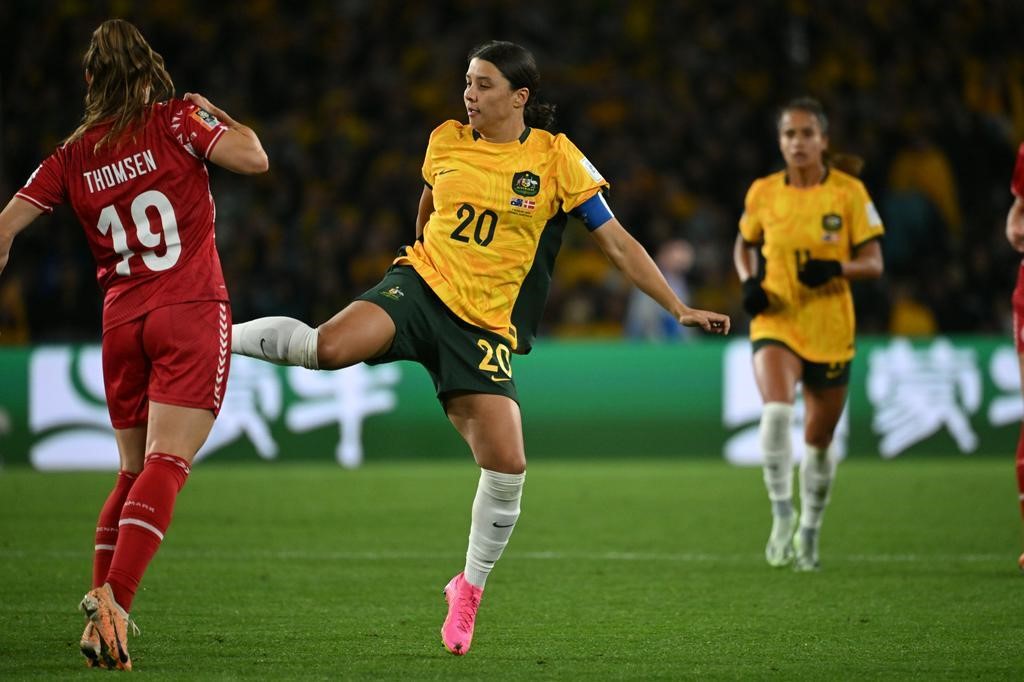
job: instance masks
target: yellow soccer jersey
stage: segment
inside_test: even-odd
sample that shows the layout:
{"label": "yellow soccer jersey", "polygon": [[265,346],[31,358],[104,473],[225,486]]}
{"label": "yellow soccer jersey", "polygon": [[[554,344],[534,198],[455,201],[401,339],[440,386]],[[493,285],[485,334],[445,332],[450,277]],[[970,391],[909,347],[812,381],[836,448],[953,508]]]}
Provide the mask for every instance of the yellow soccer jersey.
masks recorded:
{"label": "yellow soccer jersey", "polygon": [[854,356],[855,325],[853,305],[848,280],[838,277],[817,288],[806,287],[796,277],[801,263],[810,258],[850,261],[854,249],[883,235],[883,224],[864,186],[857,178],[831,168],[823,182],[813,187],[797,188],[788,184],[785,172],[779,172],[756,180],[748,191],[740,227],[741,236],[747,243],[760,244],[765,261],[764,288],[770,300],[770,307],[751,322],[751,340],[770,339],[781,341],[806,360],[820,363],[847,362]]}
{"label": "yellow soccer jersey", "polygon": [[423,229],[423,237],[396,259],[395,263],[411,265],[452,312],[469,324],[504,336],[516,353],[528,352],[542,313],[568,213],[608,185],[601,175],[567,137],[528,127],[518,140],[494,144],[479,137],[471,127],[450,119],[432,132],[422,170],[424,180],[432,190],[434,210]]}

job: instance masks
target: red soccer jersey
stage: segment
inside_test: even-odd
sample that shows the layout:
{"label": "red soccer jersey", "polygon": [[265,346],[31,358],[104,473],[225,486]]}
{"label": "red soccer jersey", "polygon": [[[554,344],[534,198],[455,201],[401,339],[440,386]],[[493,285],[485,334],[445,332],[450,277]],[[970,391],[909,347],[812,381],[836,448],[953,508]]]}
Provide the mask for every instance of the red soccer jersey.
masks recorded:
{"label": "red soccer jersey", "polygon": [[1019,148],[1011,183],[1011,191],[1016,197],[1024,198],[1024,143],[1022,143]]}
{"label": "red soccer jersey", "polygon": [[16,196],[49,213],[64,200],[69,202],[84,229],[97,266],[97,279],[104,296],[103,331],[165,305],[203,300],[228,301],[214,235],[215,210],[205,160],[227,128],[207,112],[184,100],[175,99],[151,106],[145,126],[118,143],[105,145],[95,154],[94,145],[109,130],[109,125],[98,125],[73,142],[60,147],[40,165]]}

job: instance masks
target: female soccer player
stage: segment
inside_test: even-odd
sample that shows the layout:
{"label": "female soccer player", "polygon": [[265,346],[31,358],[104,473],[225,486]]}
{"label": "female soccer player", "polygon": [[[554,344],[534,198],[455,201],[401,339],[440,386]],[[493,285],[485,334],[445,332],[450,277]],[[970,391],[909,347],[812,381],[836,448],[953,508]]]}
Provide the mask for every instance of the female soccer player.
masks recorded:
{"label": "female soccer player", "polygon": [[478,605],[489,573],[504,550],[518,518],[526,465],[518,400],[512,368],[512,354],[529,352],[547,295],[553,265],[568,214],[579,218],[611,261],[682,324],[721,334],[729,332],[729,317],[691,308],[678,300],[647,253],[613,216],[601,193],[608,185],[599,172],[566,137],[543,130],[552,123],[553,108],[537,101],[539,74],[532,54],[510,42],[488,42],[470,52],[464,94],[468,125],[450,119],[431,133],[422,170],[425,184],[419,204],[414,245],[404,248],[381,282],[316,330],[291,318],[264,318],[236,325],[232,351],[276,363],[334,370],[364,361],[374,364],[404,359],[417,361],[429,371],[448,418],[469,445],[481,473],[474,503],[465,569],[452,578],[444,590],[449,609],[441,631],[443,644],[452,654],[464,655],[470,648]]}
{"label": "female soccer player", "polygon": [[[1024,143],[1019,147],[1017,160],[1011,184],[1011,190],[1014,196],[1014,201],[1008,213],[1006,223],[1006,236],[1012,248],[1024,255]],[[1022,260],[1012,300],[1014,313],[1013,326],[1016,348],[1018,354],[1022,388],[1024,392],[1024,260]],[[1015,462],[1021,513],[1024,520],[1024,422],[1022,422]],[[1018,559],[1018,567],[1024,572],[1024,552]]]}
{"label": "female soccer player", "polygon": [[105,293],[102,346],[105,392],[121,461],[117,482],[100,512],[96,530],[92,588],[80,603],[88,619],[80,648],[91,665],[131,669],[127,640],[128,615],[138,586],[170,523],[174,502],[189,473],[192,460],[210,432],[222,398],[229,366],[230,308],[214,240],[214,209],[205,161],[245,174],[263,173],[269,164],[257,135],[196,93],[174,100],[174,86],[162,60],[132,23],[112,19],[96,28],[83,60],[87,90],[83,123],[39,167],[0,214],[0,271],[6,265],[13,238],[41,214],[67,200],[80,220],[97,265],[97,280]]}
{"label": "female soccer player", "polygon": [[[828,450],[845,401],[854,349],[854,313],[848,280],[881,277],[883,266],[879,239],[883,232],[881,221],[861,181],[827,164],[828,125],[820,103],[810,98],[799,98],[784,106],[777,120],[779,146],[787,168],[755,181],[748,191],[734,250],[734,263],[742,283],[744,308],[753,318],[750,329],[755,376],[764,404],[760,426],[765,481],[773,512],[772,530],[764,553],[771,566],[784,566],[795,560],[796,570],[818,570],[818,535],[837,463]],[[790,429],[797,384],[802,382],[805,405],[805,455],[800,466],[801,504],[800,529],[794,540],[796,523],[792,502],[792,475]],[[759,250],[765,267],[758,273]]]}

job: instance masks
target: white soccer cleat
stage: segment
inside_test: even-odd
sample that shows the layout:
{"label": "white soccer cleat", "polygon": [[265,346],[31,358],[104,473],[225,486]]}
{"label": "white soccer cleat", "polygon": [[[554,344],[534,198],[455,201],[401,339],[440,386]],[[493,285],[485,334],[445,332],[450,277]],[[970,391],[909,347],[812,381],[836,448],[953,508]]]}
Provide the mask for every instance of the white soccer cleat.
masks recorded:
{"label": "white soccer cleat", "polygon": [[793,542],[795,553],[794,570],[800,572],[815,572],[820,570],[820,563],[818,553],[818,529],[800,528],[794,537]]}
{"label": "white soccer cleat", "polygon": [[773,521],[771,533],[765,548],[765,557],[768,564],[773,567],[783,567],[789,565],[793,560],[794,556],[793,537],[796,526],[796,514],[787,517],[773,516]]}

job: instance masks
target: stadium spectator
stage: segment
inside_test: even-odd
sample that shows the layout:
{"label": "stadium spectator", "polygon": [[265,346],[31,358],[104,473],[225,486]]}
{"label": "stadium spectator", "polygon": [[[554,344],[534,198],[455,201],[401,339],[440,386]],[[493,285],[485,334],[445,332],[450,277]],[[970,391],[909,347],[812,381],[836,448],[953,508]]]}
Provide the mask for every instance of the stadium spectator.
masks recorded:
{"label": "stadium spectator", "polygon": [[[734,247],[734,263],[743,287],[743,306],[753,319],[750,330],[755,378],[764,404],[760,424],[764,478],[772,508],[773,524],[764,555],[771,566],[793,565],[799,571],[819,570],[818,537],[837,462],[829,447],[845,402],[854,350],[855,318],[848,280],[878,278],[884,269],[879,241],[884,228],[862,183],[828,158],[828,121],[817,100],[802,96],[787,103],[777,118],[778,141],[786,169],[754,181],[748,192]],[[792,502],[792,446],[790,434],[797,385],[802,383],[805,408],[805,452],[799,468],[801,507],[798,530]]]}
{"label": "stadium spectator", "polygon": [[[1016,252],[1024,254],[1024,143],[1019,149],[1011,186],[1014,199],[1006,219],[1006,236],[1011,246]],[[1017,284],[1012,296],[1013,310],[1013,326],[1016,349],[1018,354],[1021,376],[1021,389],[1024,394],[1024,259],[1018,269]],[[1024,521],[1024,421],[1022,421],[1015,462],[1021,514]],[[1018,559],[1019,568],[1024,571],[1024,552]]]}
{"label": "stadium spectator", "polygon": [[602,194],[608,183],[567,137],[549,133],[554,108],[538,100],[539,75],[532,53],[511,42],[490,42],[471,50],[463,98],[469,124],[448,120],[432,132],[422,167],[423,182],[414,245],[403,249],[381,281],[316,330],[290,317],[263,318],[235,325],[232,351],[280,364],[335,370],[363,361],[373,364],[402,360],[415,360],[427,368],[447,416],[469,446],[481,473],[474,503],[465,569],[452,578],[444,590],[449,607],[441,632],[444,645],[452,654],[463,655],[470,649],[477,609],[489,574],[506,546],[519,515],[526,460],[511,354],[530,351],[568,214],[582,221],[605,256],[637,286],[665,307],[679,323],[722,335],[729,331],[729,317],[688,307],[677,298],[647,253],[614,218]]}
{"label": "stadium spectator", "polygon": [[256,134],[195,93],[174,99],[174,86],[161,58],[132,23],[109,19],[94,31],[83,61],[87,90],[83,123],[47,158],[0,214],[0,271],[7,263],[13,238],[39,216],[67,201],[78,216],[96,263],[96,278],[105,293],[102,346],[105,393],[121,461],[117,481],[100,512],[96,528],[92,586],[80,603],[87,620],[80,649],[93,666],[131,670],[126,638],[135,593],[170,524],[175,500],[188,476],[194,456],[207,437],[218,413],[229,367],[230,308],[214,240],[214,208],[205,160],[245,175],[267,171],[267,157]]}

